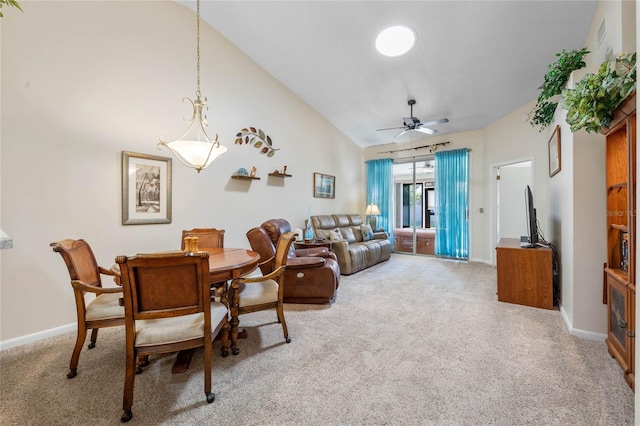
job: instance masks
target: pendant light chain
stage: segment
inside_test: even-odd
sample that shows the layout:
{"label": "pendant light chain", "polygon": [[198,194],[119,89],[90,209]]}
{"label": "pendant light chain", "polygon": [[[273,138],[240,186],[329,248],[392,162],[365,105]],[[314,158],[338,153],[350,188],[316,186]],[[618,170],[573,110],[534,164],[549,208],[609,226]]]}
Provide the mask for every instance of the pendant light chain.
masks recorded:
{"label": "pendant light chain", "polygon": [[200,1],[198,0],[197,3],[197,83],[196,98],[199,99],[201,95],[200,86]]}

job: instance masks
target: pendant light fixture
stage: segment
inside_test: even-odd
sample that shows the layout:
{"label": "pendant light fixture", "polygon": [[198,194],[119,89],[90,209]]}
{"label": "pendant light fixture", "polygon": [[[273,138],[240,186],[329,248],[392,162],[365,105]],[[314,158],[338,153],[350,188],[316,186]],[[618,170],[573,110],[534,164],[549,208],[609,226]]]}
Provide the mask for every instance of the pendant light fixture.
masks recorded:
{"label": "pendant light fixture", "polygon": [[[226,147],[220,145],[217,133],[213,139],[207,133],[205,129],[208,125],[204,112],[208,109],[206,97],[201,97],[200,84],[200,0],[197,0],[197,82],[196,99],[192,100],[187,97],[183,98],[184,103],[191,102],[193,109],[193,113],[190,120],[185,119],[189,124],[185,133],[177,139],[169,142],[165,141],[160,138],[158,145],[158,150],[163,146],[168,148],[182,164],[188,167],[196,169],[198,173],[209,165],[216,158],[227,151]],[[186,139],[194,127],[196,135],[195,139]]]}

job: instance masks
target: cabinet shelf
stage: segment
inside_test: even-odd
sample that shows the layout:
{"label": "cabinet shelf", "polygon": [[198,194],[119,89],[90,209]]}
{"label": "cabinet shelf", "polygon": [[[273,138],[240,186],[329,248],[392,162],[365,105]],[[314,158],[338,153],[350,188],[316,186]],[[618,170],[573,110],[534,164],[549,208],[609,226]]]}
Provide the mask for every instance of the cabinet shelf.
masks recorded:
{"label": "cabinet shelf", "polygon": [[273,172],[268,174],[269,176],[280,177],[284,178],[287,177],[292,177],[292,175],[284,173],[279,173]]}
{"label": "cabinet shelf", "polygon": [[606,273],[613,277],[621,284],[625,286],[629,286],[631,284],[629,281],[629,273],[622,270],[623,269],[617,268],[607,267],[605,270]]}
{"label": "cabinet shelf", "polygon": [[260,180],[260,177],[245,176],[239,175],[232,175],[231,177],[232,179],[247,180]]}
{"label": "cabinet shelf", "polygon": [[612,224],[609,226],[613,229],[622,230],[620,231],[628,232],[628,227],[627,225],[617,224]]}
{"label": "cabinet shelf", "polygon": [[628,186],[627,182],[623,182],[621,183],[615,184],[608,187],[607,190],[610,192],[615,189],[621,190],[619,189],[627,188]]}

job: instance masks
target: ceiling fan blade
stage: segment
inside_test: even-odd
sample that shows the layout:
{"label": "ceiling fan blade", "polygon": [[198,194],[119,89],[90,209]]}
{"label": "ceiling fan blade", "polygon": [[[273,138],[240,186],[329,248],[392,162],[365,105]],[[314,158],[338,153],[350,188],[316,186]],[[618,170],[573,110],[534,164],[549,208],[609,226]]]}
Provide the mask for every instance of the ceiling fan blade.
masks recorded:
{"label": "ceiling fan blade", "polygon": [[436,133],[438,131],[430,128],[418,127],[414,129],[416,131],[432,135]]}
{"label": "ceiling fan blade", "polygon": [[406,127],[402,126],[398,126],[400,127],[396,127],[386,128],[378,129],[375,131],[380,131],[396,129],[403,129]]}
{"label": "ceiling fan blade", "polygon": [[393,139],[395,139],[403,135],[409,131],[411,130],[409,129],[405,129],[394,136]]}
{"label": "ceiling fan blade", "polygon": [[450,121],[446,118],[441,118],[443,119],[439,119],[430,121],[424,123],[420,123],[424,126],[424,125],[428,126],[445,123],[447,123]]}

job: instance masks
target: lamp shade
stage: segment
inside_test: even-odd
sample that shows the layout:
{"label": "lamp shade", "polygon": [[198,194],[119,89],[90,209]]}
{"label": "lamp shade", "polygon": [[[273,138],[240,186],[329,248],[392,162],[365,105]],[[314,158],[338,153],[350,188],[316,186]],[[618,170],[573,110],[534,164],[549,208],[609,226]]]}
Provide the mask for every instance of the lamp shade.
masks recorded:
{"label": "lamp shade", "polygon": [[381,213],[377,205],[372,203],[368,205],[365,212],[365,215],[381,215]]}
{"label": "lamp shade", "polygon": [[205,168],[216,158],[227,151],[227,148],[210,142],[202,141],[195,141],[179,140],[161,144],[168,148],[184,165],[191,167],[199,171],[204,168]]}

